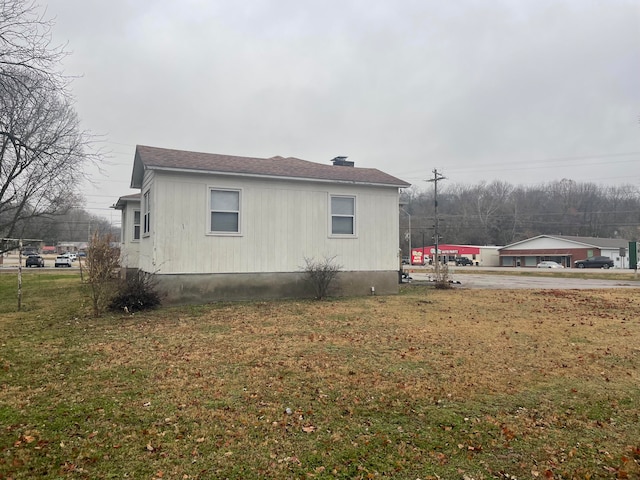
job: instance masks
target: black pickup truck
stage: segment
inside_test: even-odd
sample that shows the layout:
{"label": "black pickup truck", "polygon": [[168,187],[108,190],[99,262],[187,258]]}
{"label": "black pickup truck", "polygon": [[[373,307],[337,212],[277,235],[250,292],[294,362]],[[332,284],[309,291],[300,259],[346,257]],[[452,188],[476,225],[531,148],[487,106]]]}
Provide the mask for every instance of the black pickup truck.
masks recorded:
{"label": "black pickup truck", "polygon": [[456,258],[456,265],[461,266],[467,266],[471,265],[471,267],[474,263],[472,260],[466,257],[458,257],[460,258]]}

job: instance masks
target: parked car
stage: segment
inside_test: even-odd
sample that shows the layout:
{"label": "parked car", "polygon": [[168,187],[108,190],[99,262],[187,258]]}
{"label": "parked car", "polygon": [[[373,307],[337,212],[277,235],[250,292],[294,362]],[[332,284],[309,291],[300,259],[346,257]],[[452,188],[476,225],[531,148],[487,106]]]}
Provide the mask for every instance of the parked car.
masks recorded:
{"label": "parked car", "polygon": [[574,263],[577,268],[602,268],[606,269],[614,267],[614,261],[608,257],[602,256],[594,256],[583,260],[579,260]]}
{"label": "parked car", "polygon": [[564,268],[564,266],[554,261],[543,261],[537,264],[537,268],[554,268],[552,269],[560,268]]}
{"label": "parked car", "polygon": [[28,256],[25,262],[25,266],[28,267],[45,267],[44,260],[41,256],[36,254],[33,254]]}
{"label": "parked car", "polygon": [[71,258],[67,255],[66,254],[64,255],[60,255],[56,257],[54,266],[57,267],[70,267],[72,266],[72,262]]}
{"label": "parked car", "polygon": [[403,265],[407,265],[410,264],[410,257],[408,256],[403,256],[402,259],[402,263]]}
{"label": "parked car", "polygon": [[460,258],[456,258],[456,265],[461,266],[467,266],[471,265],[471,267],[474,263],[472,260],[466,257],[458,257]]}
{"label": "parked car", "polygon": [[77,255],[78,254],[74,253],[69,252],[68,254],[69,258],[73,261],[72,262],[77,260]]}

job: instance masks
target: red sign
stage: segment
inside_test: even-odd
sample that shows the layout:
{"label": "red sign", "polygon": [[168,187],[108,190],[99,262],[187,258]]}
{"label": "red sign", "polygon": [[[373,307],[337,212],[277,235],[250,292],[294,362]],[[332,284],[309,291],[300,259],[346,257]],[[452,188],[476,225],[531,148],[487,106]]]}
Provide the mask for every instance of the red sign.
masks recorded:
{"label": "red sign", "polygon": [[[474,246],[461,245],[443,244],[438,244],[439,255],[450,255],[454,256],[467,255],[475,255],[480,254],[480,247]],[[413,255],[419,254],[422,258],[422,253],[424,248],[425,255],[434,256],[435,254],[435,246],[425,246],[425,247],[411,250]]]}

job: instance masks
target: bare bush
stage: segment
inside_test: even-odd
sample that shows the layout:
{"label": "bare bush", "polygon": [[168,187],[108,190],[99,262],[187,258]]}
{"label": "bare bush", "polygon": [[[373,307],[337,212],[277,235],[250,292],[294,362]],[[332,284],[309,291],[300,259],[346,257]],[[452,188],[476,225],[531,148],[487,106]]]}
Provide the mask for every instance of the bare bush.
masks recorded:
{"label": "bare bush", "polygon": [[333,282],[340,271],[342,266],[335,262],[335,256],[331,257],[326,256],[319,260],[305,257],[305,265],[304,270],[308,281],[313,287],[316,299],[320,300],[326,297]]}
{"label": "bare bush", "polygon": [[449,276],[449,271],[448,264],[444,263],[439,265],[437,269],[435,269],[435,287],[439,289],[446,289],[451,288],[451,282]]}
{"label": "bare bush", "polygon": [[88,247],[85,267],[87,275],[87,281],[90,287],[90,292],[92,303],[94,316],[100,316],[109,304],[116,291],[118,283],[119,255],[118,249],[114,248],[115,240],[113,234],[105,234],[103,235],[98,232],[94,232],[92,236]]}
{"label": "bare bush", "polygon": [[152,274],[145,272],[141,270],[137,270],[135,274],[127,276],[127,278],[120,281],[117,291],[111,300],[109,306],[110,309],[116,311],[123,311],[131,314],[137,311],[152,309],[160,305],[160,296],[157,290],[157,282]]}

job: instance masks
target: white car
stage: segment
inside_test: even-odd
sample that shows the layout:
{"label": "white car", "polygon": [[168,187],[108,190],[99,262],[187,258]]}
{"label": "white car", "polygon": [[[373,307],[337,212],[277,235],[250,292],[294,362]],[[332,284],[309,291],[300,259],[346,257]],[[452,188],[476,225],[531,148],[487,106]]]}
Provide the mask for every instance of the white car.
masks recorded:
{"label": "white car", "polygon": [[54,266],[57,267],[71,267],[72,265],[72,261],[70,257],[66,254],[64,255],[60,255],[56,257]]}
{"label": "white car", "polygon": [[552,261],[543,261],[537,264],[537,268],[564,268],[563,266],[556,262]]}

